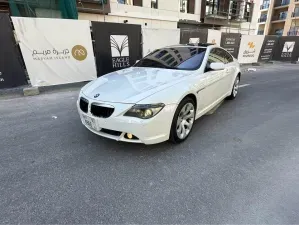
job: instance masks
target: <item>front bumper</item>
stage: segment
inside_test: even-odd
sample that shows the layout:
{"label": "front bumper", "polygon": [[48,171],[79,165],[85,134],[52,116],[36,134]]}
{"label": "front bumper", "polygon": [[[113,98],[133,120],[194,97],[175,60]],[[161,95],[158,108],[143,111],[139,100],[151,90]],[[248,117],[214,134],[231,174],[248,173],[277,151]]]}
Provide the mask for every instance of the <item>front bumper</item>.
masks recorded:
{"label": "front bumper", "polygon": [[[177,106],[176,104],[170,105],[166,105],[157,115],[150,119],[146,119],[146,120],[133,117],[122,116],[124,113],[131,108],[134,104],[130,104],[101,102],[90,99],[85,96],[82,96],[89,101],[89,104],[87,113],[83,112],[80,108],[79,104],[80,96],[77,105],[78,111],[82,122],[84,126],[94,133],[98,135],[118,141],[121,141],[135,143],[154,144],[162,142],[168,140],[169,136],[173,117]],[[111,116],[107,118],[100,118],[95,116],[90,113],[90,107],[91,103],[104,104],[108,104],[114,107],[115,110]],[[125,134],[127,133],[133,134],[137,139],[128,139]],[[111,132],[107,132],[108,129]]]}

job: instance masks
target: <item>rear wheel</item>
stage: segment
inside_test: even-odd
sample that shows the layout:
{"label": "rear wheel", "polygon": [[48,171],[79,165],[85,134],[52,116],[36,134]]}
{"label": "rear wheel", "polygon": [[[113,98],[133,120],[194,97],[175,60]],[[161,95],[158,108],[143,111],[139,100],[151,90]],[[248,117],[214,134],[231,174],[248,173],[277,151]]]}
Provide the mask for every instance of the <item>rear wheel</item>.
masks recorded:
{"label": "rear wheel", "polygon": [[180,143],[186,140],[189,135],[191,132],[195,119],[195,114],[196,112],[194,100],[188,97],[184,99],[183,99],[179,105],[175,113],[172,124],[170,134],[170,140],[174,143]]}
{"label": "rear wheel", "polygon": [[230,100],[231,100],[235,99],[238,93],[239,86],[240,80],[240,76],[238,75],[235,80],[233,86],[231,93],[231,95],[226,98]]}

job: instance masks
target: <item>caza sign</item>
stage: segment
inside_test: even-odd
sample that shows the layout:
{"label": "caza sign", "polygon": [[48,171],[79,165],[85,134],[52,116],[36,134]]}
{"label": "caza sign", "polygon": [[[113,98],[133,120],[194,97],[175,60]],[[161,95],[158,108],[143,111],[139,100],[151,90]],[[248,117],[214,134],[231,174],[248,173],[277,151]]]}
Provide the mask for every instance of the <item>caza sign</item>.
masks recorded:
{"label": "caza sign", "polygon": [[285,42],[284,45],[281,55],[281,57],[286,58],[292,57],[292,52],[294,51],[295,43],[296,42]]}
{"label": "caza sign", "polygon": [[243,57],[253,57],[251,58],[255,57],[255,43],[253,42],[248,42],[247,47],[249,48],[243,52]]}
{"label": "caza sign", "polygon": [[113,68],[123,68],[130,67],[129,50],[128,36],[126,35],[110,35],[111,54],[112,56],[112,64]]}

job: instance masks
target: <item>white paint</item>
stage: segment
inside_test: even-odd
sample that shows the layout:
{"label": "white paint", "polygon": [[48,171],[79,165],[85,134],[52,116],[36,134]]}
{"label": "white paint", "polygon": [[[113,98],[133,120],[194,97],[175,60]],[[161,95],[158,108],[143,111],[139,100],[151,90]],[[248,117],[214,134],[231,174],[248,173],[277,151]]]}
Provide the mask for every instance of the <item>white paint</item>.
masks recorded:
{"label": "white paint", "polygon": [[[96,80],[91,82],[82,88],[80,94],[79,98],[83,97],[91,103],[95,103],[114,107],[114,113],[108,118],[105,119],[93,116],[89,110],[86,114],[80,109],[78,101],[77,107],[83,124],[92,132],[101,136],[116,140],[137,143],[154,144],[168,140],[173,119],[177,106],[186,95],[191,94],[195,95],[197,99],[197,107],[195,119],[199,118],[207,113],[230,95],[237,75],[240,71],[239,65],[236,61],[226,64],[224,70],[205,72],[206,65],[210,51],[215,46],[209,46],[200,68],[192,71],[157,68],[141,67],[132,67],[114,72],[101,77]],[[161,103],[166,105],[160,112],[150,119],[142,119],[134,117],[130,117],[123,115],[136,104],[156,104]],[[120,136],[109,135],[101,131],[101,128],[122,132]],[[138,140],[129,140],[124,137],[125,133],[130,133],[138,137]]]}
{"label": "white paint", "polygon": [[[89,21],[84,21],[60,19],[32,18],[16,17],[12,17],[12,19],[20,45],[22,53],[30,79],[32,86],[44,86],[71,83],[92,80],[97,77],[94,55],[90,33]],[[80,62],[77,58],[83,56],[87,57]],[[83,46],[85,50],[75,48],[79,45]]]}
{"label": "white paint", "polygon": [[239,85],[239,88],[250,86],[252,84],[241,84],[243,85]]}
{"label": "white paint", "polygon": [[180,40],[180,30],[178,29],[152,29],[144,28],[142,29],[143,47],[143,56],[144,56],[153,51],[156,49],[161,48],[166,46],[175,45],[179,44]]}
{"label": "white paint", "polygon": [[213,30],[209,29],[208,32],[208,37],[207,41],[208,43],[212,43],[217,45],[220,46],[221,38],[221,31],[215,30]]}
{"label": "white paint", "polygon": [[238,58],[239,63],[254,63],[258,61],[258,59],[262,45],[264,40],[264,36],[260,35],[242,35],[241,40]]}

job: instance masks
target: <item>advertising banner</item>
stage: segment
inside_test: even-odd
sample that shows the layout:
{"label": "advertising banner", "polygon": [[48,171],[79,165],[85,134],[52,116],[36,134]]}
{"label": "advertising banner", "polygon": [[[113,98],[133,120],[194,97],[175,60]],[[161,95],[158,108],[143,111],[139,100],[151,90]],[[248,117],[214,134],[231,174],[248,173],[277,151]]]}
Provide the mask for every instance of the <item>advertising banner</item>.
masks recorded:
{"label": "advertising banner", "polygon": [[258,60],[263,43],[264,39],[264,36],[262,35],[242,35],[240,47],[239,51],[238,58],[239,63],[256,63]]}
{"label": "advertising banner", "polygon": [[278,43],[273,58],[273,60],[282,61],[298,61],[299,53],[299,37],[297,36],[286,36],[282,37],[279,37]]}
{"label": "advertising banner", "polygon": [[143,56],[144,56],[157,49],[162,48],[168,46],[175,45],[179,44],[180,40],[180,30],[178,29],[152,29],[144,28],[142,29],[143,47]]}
{"label": "advertising banner", "polygon": [[236,58],[238,58],[239,49],[240,45],[241,38],[241,34],[237,33],[222,33],[221,38],[221,47],[223,47],[225,49]]}
{"label": "advertising banner", "polygon": [[278,42],[278,37],[276,36],[266,35],[268,36],[265,36],[263,45],[262,46],[259,57],[259,60],[257,61],[264,62],[272,60],[273,55]]}
{"label": "advertising banner", "polygon": [[208,32],[208,37],[207,42],[210,43],[220,46],[221,42],[221,31],[217,30],[213,30],[209,29]]}
{"label": "advertising banner", "polygon": [[208,37],[208,29],[181,29],[180,36],[180,44],[190,44],[207,43]]}
{"label": "advertising banner", "polygon": [[137,60],[141,59],[141,25],[124,24],[114,23],[92,22],[93,36],[95,40],[95,46],[96,62],[98,73],[98,77],[108,73],[129,67],[135,64]]}
{"label": "advertising banner", "polygon": [[0,13],[0,71],[0,89],[5,88],[10,88],[19,86],[27,84],[26,79],[25,70],[22,66],[21,61],[21,57],[17,48],[10,21],[8,14]]}
{"label": "advertising banner", "polygon": [[12,19],[20,45],[32,86],[42,86],[55,85],[92,80],[97,77],[93,50],[90,30],[89,21],[79,20],[54,19],[40,18],[30,18],[12,17]]}

